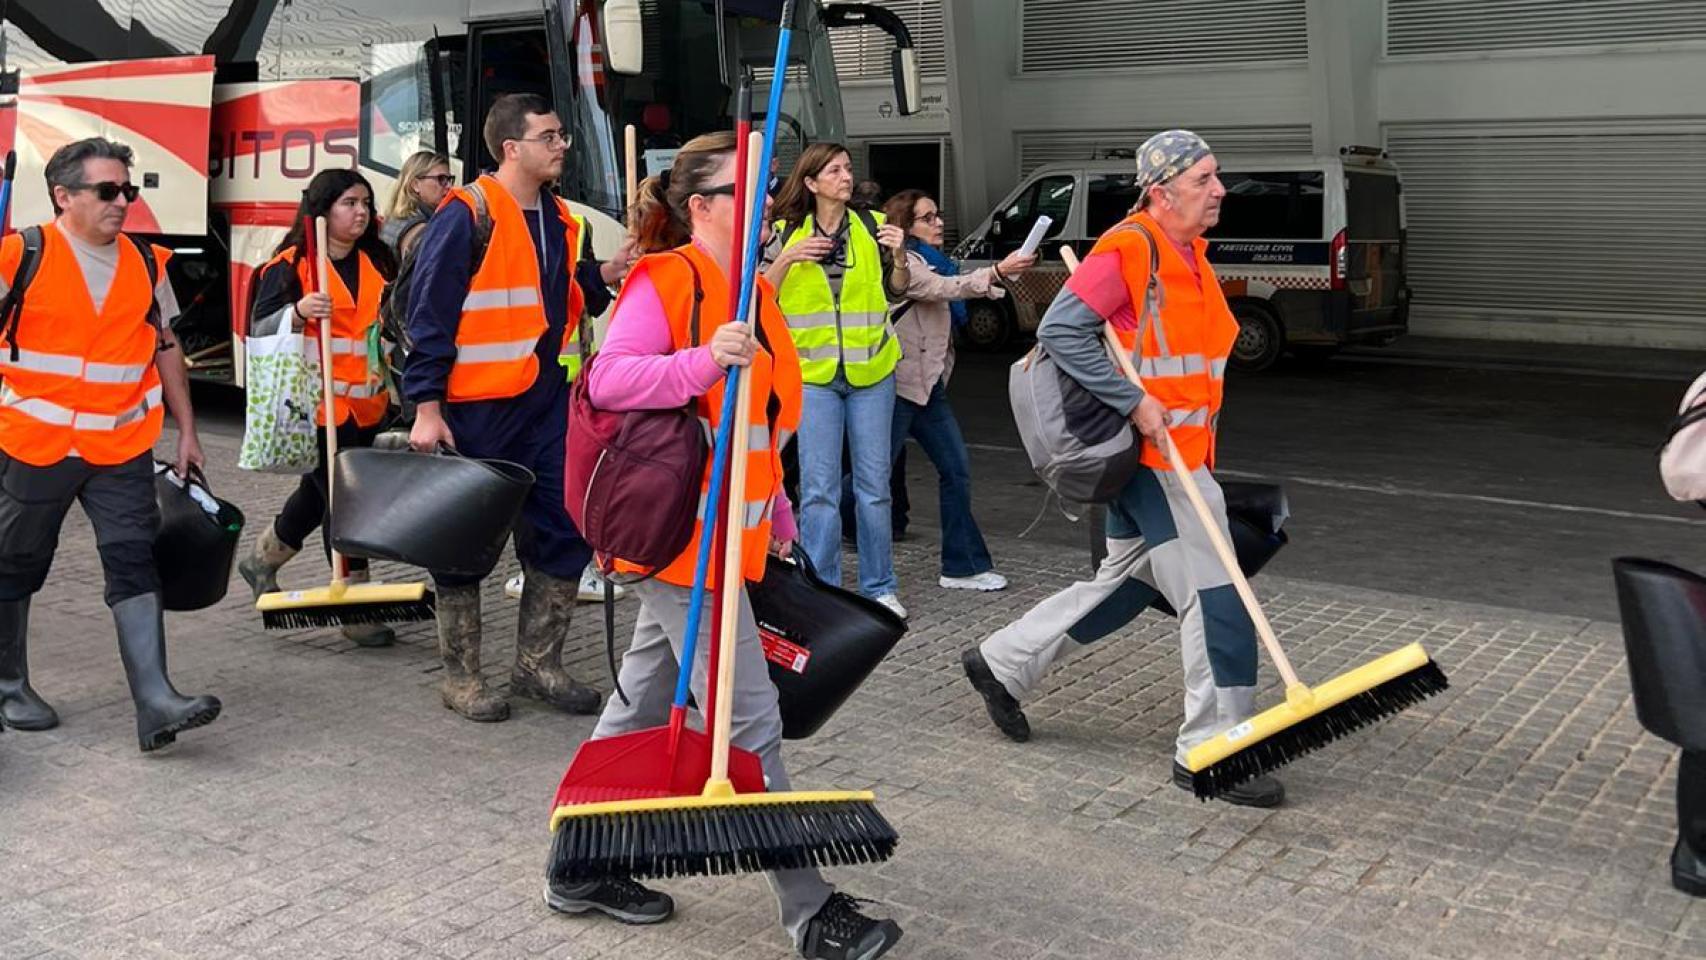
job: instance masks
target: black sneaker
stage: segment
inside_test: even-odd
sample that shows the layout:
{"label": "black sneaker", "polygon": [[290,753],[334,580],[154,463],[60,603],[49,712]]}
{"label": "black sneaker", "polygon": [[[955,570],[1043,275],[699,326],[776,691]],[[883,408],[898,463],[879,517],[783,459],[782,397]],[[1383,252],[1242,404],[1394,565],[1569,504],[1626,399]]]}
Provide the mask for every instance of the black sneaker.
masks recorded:
{"label": "black sneaker", "polygon": [[554,911],[569,914],[579,914],[596,910],[628,924],[652,924],[667,920],[673,913],[674,904],[671,897],[628,879],[611,879],[575,885],[549,880],[544,893],[545,903]]}
{"label": "black sneaker", "polygon": [[[1262,808],[1279,807],[1285,800],[1285,790],[1280,782],[1270,776],[1259,775],[1213,798],[1235,805]],[[1173,765],[1172,779],[1175,785],[1194,793],[1192,773],[1176,760]]]}
{"label": "black sneaker", "polygon": [[873,960],[887,952],[902,936],[901,928],[892,920],[879,920],[864,916],[856,906],[863,901],[841,893],[834,893],[809,922],[799,953],[808,960]]}
{"label": "black sneaker", "polygon": [[993,674],[978,648],[974,647],[962,653],[962,664],[969,681],[984,700],[990,718],[1001,732],[1015,742],[1027,742],[1031,734],[1029,726],[1018,701],[1013,697]]}

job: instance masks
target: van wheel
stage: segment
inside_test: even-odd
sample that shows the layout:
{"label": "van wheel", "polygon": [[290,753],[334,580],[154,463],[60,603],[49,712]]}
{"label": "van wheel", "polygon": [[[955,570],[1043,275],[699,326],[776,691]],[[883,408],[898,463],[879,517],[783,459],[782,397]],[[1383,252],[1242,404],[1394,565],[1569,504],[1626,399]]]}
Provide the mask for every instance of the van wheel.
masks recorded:
{"label": "van wheel", "polygon": [[971,349],[982,351],[995,351],[1006,345],[1012,338],[1015,332],[1015,324],[1009,312],[993,301],[982,300],[967,303],[967,320],[961,332],[964,344]]}
{"label": "van wheel", "polygon": [[1258,372],[1273,366],[1284,350],[1284,332],[1279,320],[1271,309],[1259,301],[1240,299],[1231,304],[1234,316],[1238,322],[1240,329],[1229,358],[1231,368],[1244,372]]}

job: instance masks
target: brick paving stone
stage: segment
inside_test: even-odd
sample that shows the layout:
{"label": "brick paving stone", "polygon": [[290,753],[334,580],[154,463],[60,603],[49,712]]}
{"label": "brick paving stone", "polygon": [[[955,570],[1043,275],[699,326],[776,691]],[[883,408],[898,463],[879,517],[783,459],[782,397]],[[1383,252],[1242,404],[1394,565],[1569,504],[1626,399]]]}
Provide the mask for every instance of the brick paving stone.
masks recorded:
{"label": "brick paving stone", "polygon": [[[1675,751],[1642,733],[1633,716],[1616,625],[1264,577],[1257,588],[1305,678],[1325,678],[1411,640],[1422,640],[1454,680],[1449,692],[1282,770],[1291,802],[1276,812],[1199,803],[1167,782],[1179,706],[1178,658],[1171,621],[1151,614],[1061,664],[1027,708],[1036,736],[1024,746],[1000,738],[960,673],[956,655],[1086,569],[1084,556],[1007,539],[992,544],[1013,589],[977,595],[934,588],[935,548],[926,533],[895,549],[912,631],[861,692],[814,738],[785,748],[800,786],[873,786],[904,841],[894,862],[830,873],[848,892],[875,898],[907,927],[898,957],[1054,957],[1383,957],[1706,957],[1706,906],[1669,889],[1666,858],[1673,835]],[[174,678],[182,689],[218,693],[227,705],[218,723],[153,756],[135,752],[132,714],[99,594],[99,565],[86,522],[74,512],[51,581],[32,609],[34,679],[65,720],[55,732],[0,734],[0,862],[32,880],[0,895],[0,956],[133,957],[784,958],[792,955],[760,877],[669,882],[681,908],[675,922],[647,929],[552,914],[538,900],[548,798],[591,721],[520,701],[506,724],[470,725],[439,706],[433,625],[402,624],[396,648],[362,651],[331,630],[261,631],[239,582],[219,606],[168,620]],[[235,475],[231,441],[208,437],[216,487],[241,502],[257,532],[292,484],[291,478]],[[486,675],[502,688],[512,654],[516,605],[500,594],[509,558],[485,587]],[[607,689],[597,606],[577,615],[564,656],[571,670]],[[323,575],[316,542],[285,570],[285,583],[302,586]],[[1277,680],[1264,666],[1260,702],[1278,702]],[[636,604],[617,605],[618,632],[631,633]],[[418,572],[379,563],[380,577],[410,580]]]}

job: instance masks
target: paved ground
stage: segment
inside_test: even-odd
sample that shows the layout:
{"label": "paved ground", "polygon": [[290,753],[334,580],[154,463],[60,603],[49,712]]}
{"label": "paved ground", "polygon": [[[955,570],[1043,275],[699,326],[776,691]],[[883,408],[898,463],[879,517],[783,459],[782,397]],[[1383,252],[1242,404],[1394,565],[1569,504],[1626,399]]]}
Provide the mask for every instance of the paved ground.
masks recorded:
{"label": "paved ground", "polygon": [[[1266,576],[1257,585],[1304,675],[1321,678],[1410,640],[1423,640],[1455,681],[1451,692],[1288,768],[1289,806],[1265,813],[1199,803],[1165,782],[1180,687],[1169,622],[1152,614],[1058,670],[1050,692],[1029,705],[1037,738],[1022,746],[998,738],[957,670],[956,653],[1081,571],[1083,556],[1051,544],[997,537],[993,545],[1015,588],[992,596],[934,590],[934,533],[921,521],[917,537],[896,550],[914,629],[899,649],[823,733],[787,748],[798,785],[875,788],[904,841],[891,864],[835,873],[847,891],[876,899],[907,928],[898,958],[1223,958],[1706,957],[1706,905],[1671,891],[1665,861],[1673,834],[1674,752],[1637,728],[1612,624]],[[554,915],[538,902],[548,802],[569,755],[591,724],[522,702],[508,724],[468,724],[438,706],[431,626],[411,625],[393,650],[358,650],[330,631],[263,632],[237,592],[208,613],[171,617],[173,672],[181,688],[223,696],[226,715],[161,754],[140,756],[86,525],[74,515],[55,576],[34,610],[34,675],[65,721],[52,733],[0,733],[0,957],[788,957],[762,880],[673,882],[682,909],[672,924],[646,930]],[[216,437],[214,480],[261,524],[287,485],[277,478],[237,477],[231,443]],[[489,673],[506,674],[515,608],[488,583]],[[596,608],[585,608],[570,645],[577,670],[606,687]],[[305,585],[318,573],[310,557],[290,567],[286,582]],[[624,635],[635,610],[620,604]]]}

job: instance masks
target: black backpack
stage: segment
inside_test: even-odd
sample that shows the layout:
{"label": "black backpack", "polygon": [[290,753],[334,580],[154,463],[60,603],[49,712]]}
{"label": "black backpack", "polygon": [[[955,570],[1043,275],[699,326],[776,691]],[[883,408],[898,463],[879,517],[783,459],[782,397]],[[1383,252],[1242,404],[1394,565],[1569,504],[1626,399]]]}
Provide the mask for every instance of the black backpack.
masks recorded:
{"label": "black backpack", "polygon": [[[400,384],[412,343],[408,335],[408,319],[414,268],[420,246],[417,242],[402,259],[396,275],[382,293],[379,308],[380,321],[384,336],[397,346],[388,359],[388,373],[394,390]],[[470,264],[471,274],[479,270],[490,241],[493,224],[483,189],[477,181],[468,185],[469,195],[473,201],[475,225]]]}
{"label": "black backpack", "polygon": [[[10,288],[0,302],[0,330],[10,347],[10,359],[15,362],[19,359],[17,333],[25,294],[39,269],[44,240],[42,225],[31,225],[19,230],[23,244],[23,251]],[[149,279],[150,298],[147,318],[150,325],[160,332],[162,322],[157,301],[153,294],[158,284],[159,267],[152,246],[128,234],[123,234],[141,256]]]}

